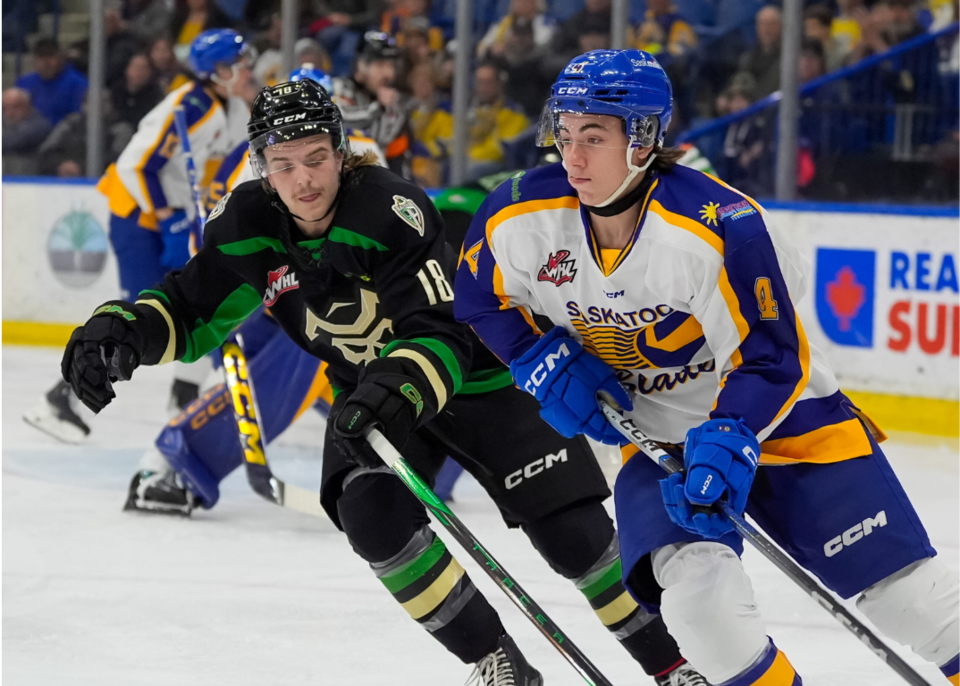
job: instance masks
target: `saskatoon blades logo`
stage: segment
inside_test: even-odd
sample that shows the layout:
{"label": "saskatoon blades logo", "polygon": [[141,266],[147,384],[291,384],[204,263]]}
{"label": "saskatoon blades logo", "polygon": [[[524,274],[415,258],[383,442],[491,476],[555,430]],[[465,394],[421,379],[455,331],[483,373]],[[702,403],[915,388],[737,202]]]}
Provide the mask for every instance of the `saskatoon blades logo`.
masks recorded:
{"label": "saskatoon blades logo", "polygon": [[567,259],[571,253],[566,250],[559,250],[548,257],[547,264],[543,265],[540,270],[538,276],[538,281],[545,281],[550,282],[558,286],[564,283],[573,281],[577,271],[575,267],[575,259]]}
{"label": "saskatoon blades logo", "polygon": [[276,302],[281,294],[291,290],[298,289],[299,285],[295,272],[287,273],[289,268],[287,264],[274,271],[268,271],[267,280],[267,288],[263,298],[264,305],[268,307],[273,306]]}

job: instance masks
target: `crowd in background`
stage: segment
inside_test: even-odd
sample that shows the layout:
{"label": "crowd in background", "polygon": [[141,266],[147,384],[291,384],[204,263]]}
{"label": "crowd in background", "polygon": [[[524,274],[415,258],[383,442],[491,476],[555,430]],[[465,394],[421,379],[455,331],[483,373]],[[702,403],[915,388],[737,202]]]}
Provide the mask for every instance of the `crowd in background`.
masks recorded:
{"label": "crowd in background", "polygon": [[[347,80],[385,110],[402,113],[404,172],[426,186],[445,183],[454,127],[450,104],[456,51],[450,2],[423,0],[301,0],[296,58]],[[656,55],[675,86],[674,120],[667,143],[683,130],[744,109],[780,88],[782,18],[778,4],[747,0],[733,4],[719,0],[646,0],[638,11],[636,1],[627,43]],[[502,169],[511,162],[510,143],[530,133],[556,75],[574,55],[611,46],[610,1],[502,0],[503,10],[477,38],[469,116],[469,173],[472,179]],[[191,78],[184,65],[191,41],[203,30],[228,26],[241,32],[252,46],[254,78],[263,86],[282,81],[280,0],[107,0],[104,114],[106,137],[105,166],[119,155],[141,118],[166,95]],[[41,38],[32,44],[33,70],[3,92],[3,174],[85,175],[85,154],[88,41],[62,46],[53,38]],[[806,83],[957,20],[957,0],[805,0],[801,57],[797,66],[800,83]],[[721,149],[711,154],[722,177],[762,196],[769,188],[749,188],[760,164],[769,164],[772,118],[757,117],[730,124]],[[389,36],[397,52],[383,59],[358,60],[370,29]],[[725,15],[734,5],[747,14],[735,19]],[[843,94],[824,87],[822,97],[843,99]],[[395,145],[400,135],[381,142]]]}

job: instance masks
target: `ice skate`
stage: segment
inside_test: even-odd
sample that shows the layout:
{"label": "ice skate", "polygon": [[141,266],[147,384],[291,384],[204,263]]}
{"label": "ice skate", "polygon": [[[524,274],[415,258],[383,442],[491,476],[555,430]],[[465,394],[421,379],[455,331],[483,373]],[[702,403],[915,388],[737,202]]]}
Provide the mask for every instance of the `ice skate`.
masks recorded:
{"label": "ice skate", "polygon": [[477,662],[474,670],[466,682],[466,686],[543,686],[543,676],[528,663],[511,637],[505,633],[499,638],[497,649]]}
{"label": "ice skate", "polygon": [[688,663],[684,663],[675,668],[668,673],[655,678],[655,682],[657,686],[710,686],[705,678],[701,675]]}
{"label": "ice skate", "polygon": [[65,381],[60,381],[46,393],[42,401],[37,405],[25,412],[23,416],[24,421],[39,430],[63,442],[71,444],[79,444],[90,434],[90,428],[80,417],[74,409],[73,404],[78,402],[69,385]]}
{"label": "ice skate", "polygon": [[160,514],[170,514],[188,516],[197,504],[195,497],[184,485],[179,476],[173,470],[159,471],[141,470],[136,473],[130,485],[128,497],[123,509]]}

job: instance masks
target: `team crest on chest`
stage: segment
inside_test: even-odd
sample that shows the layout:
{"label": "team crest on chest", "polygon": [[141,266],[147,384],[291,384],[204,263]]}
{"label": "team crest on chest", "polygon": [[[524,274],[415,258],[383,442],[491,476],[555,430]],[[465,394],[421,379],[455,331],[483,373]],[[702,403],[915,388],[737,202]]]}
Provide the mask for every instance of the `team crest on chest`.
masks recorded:
{"label": "team crest on chest", "polygon": [[267,287],[263,299],[264,305],[268,307],[273,306],[277,301],[281,294],[291,290],[298,289],[299,285],[295,272],[288,272],[290,266],[284,265],[280,269],[273,271],[268,271],[267,278]]}
{"label": "team crest on chest", "polygon": [[419,207],[410,199],[397,195],[393,195],[394,204],[392,207],[393,212],[405,222],[417,231],[421,237],[424,236],[424,220],[423,215]]}
{"label": "team crest on chest", "polygon": [[557,286],[568,282],[572,282],[577,272],[575,265],[575,259],[568,259],[570,255],[570,251],[564,250],[559,250],[555,253],[550,254],[546,264],[542,266],[538,274],[538,281],[543,281],[550,282]]}

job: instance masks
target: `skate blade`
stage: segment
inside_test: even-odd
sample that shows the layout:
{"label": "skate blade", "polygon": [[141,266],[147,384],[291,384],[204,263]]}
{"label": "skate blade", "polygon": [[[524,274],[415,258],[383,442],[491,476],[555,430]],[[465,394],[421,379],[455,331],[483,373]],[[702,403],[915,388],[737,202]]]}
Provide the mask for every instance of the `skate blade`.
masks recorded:
{"label": "skate blade", "polygon": [[192,509],[158,506],[159,505],[137,504],[129,500],[124,505],[123,512],[133,512],[148,515],[163,515],[184,517],[186,518],[191,517]]}
{"label": "skate blade", "polygon": [[87,435],[84,431],[72,423],[59,419],[51,414],[42,412],[35,409],[24,414],[23,419],[27,424],[44,433],[66,444],[77,445],[83,443]]}

